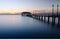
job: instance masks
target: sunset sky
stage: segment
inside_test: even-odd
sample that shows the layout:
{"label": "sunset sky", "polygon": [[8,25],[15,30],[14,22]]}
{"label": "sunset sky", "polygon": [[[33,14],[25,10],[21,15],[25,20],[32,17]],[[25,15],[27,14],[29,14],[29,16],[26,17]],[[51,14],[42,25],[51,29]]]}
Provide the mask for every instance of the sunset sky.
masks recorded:
{"label": "sunset sky", "polygon": [[[56,10],[56,5],[59,4],[60,6],[60,0],[0,0],[0,13],[10,13],[14,14],[19,12],[26,11],[38,10],[39,12],[43,11],[41,12],[45,11],[46,12],[51,12],[51,5],[54,4],[55,4],[55,8]],[[59,9],[60,9],[60,8],[59,7]]]}

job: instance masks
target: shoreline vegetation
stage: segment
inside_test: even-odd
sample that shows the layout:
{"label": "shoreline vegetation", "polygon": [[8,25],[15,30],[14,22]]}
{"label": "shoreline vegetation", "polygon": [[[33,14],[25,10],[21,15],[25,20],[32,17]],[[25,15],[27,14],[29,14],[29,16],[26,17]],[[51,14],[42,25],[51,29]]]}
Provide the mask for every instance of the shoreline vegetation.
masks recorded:
{"label": "shoreline vegetation", "polygon": [[21,15],[23,16],[27,16],[32,17],[32,16],[31,12],[22,12]]}

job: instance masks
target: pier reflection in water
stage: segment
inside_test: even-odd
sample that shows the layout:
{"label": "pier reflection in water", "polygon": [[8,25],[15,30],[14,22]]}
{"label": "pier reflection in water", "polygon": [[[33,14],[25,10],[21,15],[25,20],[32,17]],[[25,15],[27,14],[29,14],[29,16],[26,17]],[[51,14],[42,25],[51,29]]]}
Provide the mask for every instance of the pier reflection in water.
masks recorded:
{"label": "pier reflection in water", "polygon": [[19,15],[0,15],[0,37],[59,37],[60,35],[60,27],[53,25],[48,24],[43,22],[30,17],[23,16]]}

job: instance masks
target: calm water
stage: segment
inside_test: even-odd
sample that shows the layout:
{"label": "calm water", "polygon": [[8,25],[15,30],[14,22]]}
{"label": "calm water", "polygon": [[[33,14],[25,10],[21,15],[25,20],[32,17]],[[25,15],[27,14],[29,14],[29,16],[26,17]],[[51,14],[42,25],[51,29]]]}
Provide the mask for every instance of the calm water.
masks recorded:
{"label": "calm water", "polygon": [[25,17],[20,15],[0,15],[0,37],[60,37],[60,27],[48,24],[43,22],[29,17]]}

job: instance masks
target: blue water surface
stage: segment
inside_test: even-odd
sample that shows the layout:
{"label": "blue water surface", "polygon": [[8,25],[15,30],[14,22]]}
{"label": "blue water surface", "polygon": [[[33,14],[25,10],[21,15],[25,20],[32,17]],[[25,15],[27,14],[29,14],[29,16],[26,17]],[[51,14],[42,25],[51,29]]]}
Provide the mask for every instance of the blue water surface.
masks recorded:
{"label": "blue water surface", "polygon": [[53,25],[48,24],[38,20],[34,19],[30,17],[23,16],[19,15],[0,15],[0,37],[60,37],[60,27]]}

